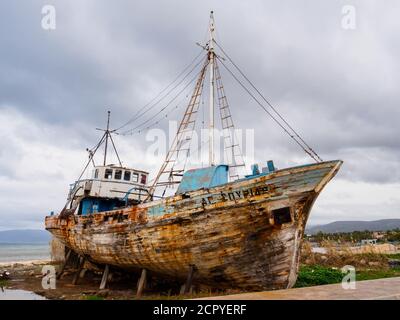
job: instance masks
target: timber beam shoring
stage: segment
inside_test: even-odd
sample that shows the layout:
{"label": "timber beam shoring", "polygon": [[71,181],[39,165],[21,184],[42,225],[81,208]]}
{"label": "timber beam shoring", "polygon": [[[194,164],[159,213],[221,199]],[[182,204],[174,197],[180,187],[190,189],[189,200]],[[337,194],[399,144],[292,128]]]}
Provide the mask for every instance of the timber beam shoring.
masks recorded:
{"label": "timber beam shoring", "polygon": [[109,266],[108,264],[106,265],[105,266],[102,278],[99,289],[102,290],[106,288],[107,283],[109,276]]}
{"label": "timber beam shoring", "polygon": [[183,294],[188,294],[190,291],[192,285],[193,275],[195,271],[195,266],[190,264],[187,279],[185,285],[184,284]]}
{"label": "timber beam shoring", "polygon": [[79,278],[83,279],[85,277],[86,273],[88,270],[87,268],[83,268],[80,273]]}
{"label": "timber beam shoring", "polygon": [[77,270],[72,282],[73,285],[76,285],[78,282],[79,277],[84,265],[86,259],[84,258],[86,257],[80,257],[79,259],[79,263],[78,270]]}
{"label": "timber beam shoring", "polygon": [[66,267],[68,262],[71,256],[72,250],[73,249],[68,249],[68,251],[66,255],[65,259],[61,266],[59,271],[56,277],[56,279],[60,279],[65,270],[65,266]]}
{"label": "timber beam shoring", "polygon": [[147,271],[146,269],[142,269],[141,276],[139,280],[138,285],[136,297],[138,299],[140,299],[142,295],[144,287],[145,287],[147,275]]}

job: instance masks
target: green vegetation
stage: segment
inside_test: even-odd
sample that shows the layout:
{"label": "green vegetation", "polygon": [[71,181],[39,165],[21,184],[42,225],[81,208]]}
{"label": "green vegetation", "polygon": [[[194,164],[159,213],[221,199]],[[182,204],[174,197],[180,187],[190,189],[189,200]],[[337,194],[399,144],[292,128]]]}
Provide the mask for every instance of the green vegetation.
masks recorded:
{"label": "green vegetation", "polygon": [[400,276],[400,269],[391,269],[385,270],[379,269],[381,270],[362,270],[356,273],[356,278],[358,281],[367,280],[379,279],[383,278],[398,277]]}
{"label": "green vegetation", "polygon": [[83,296],[83,299],[86,300],[104,300],[104,298],[100,296],[94,295],[86,295],[88,296]]}
{"label": "green vegetation", "polygon": [[400,241],[400,229],[396,229],[394,230],[389,231],[386,233],[386,237],[387,241],[393,242],[398,241]]}
{"label": "green vegetation", "polygon": [[304,287],[337,283],[342,281],[343,275],[339,269],[330,267],[327,267],[316,265],[312,266],[301,266],[298,275],[297,281],[295,287]]}
{"label": "green vegetation", "polygon": [[327,233],[319,232],[309,238],[313,241],[320,242],[328,240],[328,241],[345,242],[351,242],[356,243],[360,242],[365,239],[374,239],[378,233],[381,237],[377,242],[393,242],[400,241],[400,229],[389,230],[391,231],[381,232],[375,232],[366,230],[364,231],[345,232],[333,233]]}
{"label": "green vegetation", "polygon": [[8,281],[4,279],[0,279],[0,288],[7,287],[8,283]]}
{"label": "green vegetation", "polygon": [[[296,288],[313,286],[320,285],[339,283],[341,282],[344,276],[340,269],[329,267],[322,266],[318,265],[310,266],[302,265],[300,268],[297,281],[295,286]],[[356,280],[360,281],[365,280],[370,280],[383,278],[396,277],[400,277],[400,269],[399,268],[395,269],[382,269],[374,270],[370,269],[360,270],[356,270]]]}
{"label": "green vegetation", "polygon": [[327,233],[319,232],[313,236],[312,235],[313,241],[321,242],[327,240],[341,242],[339,241],[350,242],[359,242],[364,239],[370,239],[374,238],[373,236],[373,232],[369,231],[353,231],[355,232],[345,233]]}
{"label": "green vegetation", "polygon": [[400,253],[396,253],[398,254],[387,254],[386,257],[390,259],[400,259]]}

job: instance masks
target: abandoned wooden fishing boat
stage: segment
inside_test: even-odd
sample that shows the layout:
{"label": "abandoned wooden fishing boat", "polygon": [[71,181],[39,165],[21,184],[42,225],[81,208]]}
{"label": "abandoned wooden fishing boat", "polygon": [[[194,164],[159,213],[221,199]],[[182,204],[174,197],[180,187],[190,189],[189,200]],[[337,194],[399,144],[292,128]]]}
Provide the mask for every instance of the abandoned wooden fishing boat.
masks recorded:
{"label": "abandoned wooden fishing boat", "polygon": [[[87,166],[93,162],[93,156],[101,145],[105,144],[104,162],[102,166],[94,166],[93,175],[88,179],[78,179],[71,187],[65,208],[57,215],[47,216],[45,222],[46,229],[73,251],[97,265],[110,266],[133,271],[146,270],[152,274],[184,281],[189,277],[195,282],[221,288],[239,288],[253,290],[263,290],[289,288],[295,284],[299,263],[299,252],[305,227],[313,204],[327,183],[335,176],[343,161],[323,161],[305,142],[268,102],[267,105],[278,115],[272,118],[314,159],[315,163],[276,170],[273,160],[260,167],[254,164],[247,175],[240,175],[237,170],[244,167],[244,163],[240,161],[240,149],[233,136],[233,123],[218,66],[226,60],[232,61],[214,38],[215,26],[211,12],[209,41],[203,48],[206,54],[198,75],[193,92],[174,140],[158,173],[152,182],[148,181],[148,172],[118,165],[109,165],[106,161],[108,140],[115,147],[108,125],[99,143],[91,150]],[[187,157],[189,136],[193,132],[203,90],[205,75],[208,69],[210,75],[209,166],[187,170],[178,167],[179,156]],[[214,100],[218,102],[225,145],[231,160],[221,164],[215,164],[214,151]],[[166,195],[166,188],[172,185],[178,186],[174,194]],[[223,51],[221,55],[217,54],[215,44]],[[266,105],[255,99],[261,107]]]}

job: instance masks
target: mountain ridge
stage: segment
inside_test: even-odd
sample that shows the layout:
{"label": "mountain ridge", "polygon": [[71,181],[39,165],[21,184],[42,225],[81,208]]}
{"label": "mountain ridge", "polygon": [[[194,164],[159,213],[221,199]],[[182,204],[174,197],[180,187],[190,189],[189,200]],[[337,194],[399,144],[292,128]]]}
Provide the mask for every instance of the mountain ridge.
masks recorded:
{"label": "mountain ridge", "polygon": [[336,221],[326,224],[307,227],[305,232],[308,234],[315,234],[319,232],[328,233],[352,232],[355,231],[366,231],[364,230],[373,231],[386,231],[395,229],[400,227],[400,219],[380,219],[382,220],[366,221],[356,221],[358,220],[350,221]]}
{"label": "mountain ridge", "polygon": [[51,235],[48,231],[39,229],[26,229],[24,230],[10,230],[0,231],[0,243],[25,244],[32,244],[47,243],[51,240]]}

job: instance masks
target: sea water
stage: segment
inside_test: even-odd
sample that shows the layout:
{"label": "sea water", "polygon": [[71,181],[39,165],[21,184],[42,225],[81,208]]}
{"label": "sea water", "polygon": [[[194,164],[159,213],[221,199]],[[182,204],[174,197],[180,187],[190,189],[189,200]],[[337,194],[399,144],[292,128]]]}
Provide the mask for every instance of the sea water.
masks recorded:
{"label": "sea water", "polygon": [[32,292],[27,291],[23,290],[15,290],[1,289],[0,287],[0,300],[45,300],[47,299],[43,297]]}
{"label": "sea water", "polygon": [[[35,260],[50,260],[50,246],[48,243],[32,244],[8,244],[0,243],[0,272],[1,270],[1,264],[9,262],[19,262]],[[45,298],[34,293],[29,291],[21,290],[12,290],[4,288],[0,288],[0,300],[44,300]]]}
{"label": "sea water", "polygon": [[35,244],[6,244],[0,243],[0,263],[9,262],[13,262],[35,260],[50,260],[50,248],[49,244],[45,243]]}

